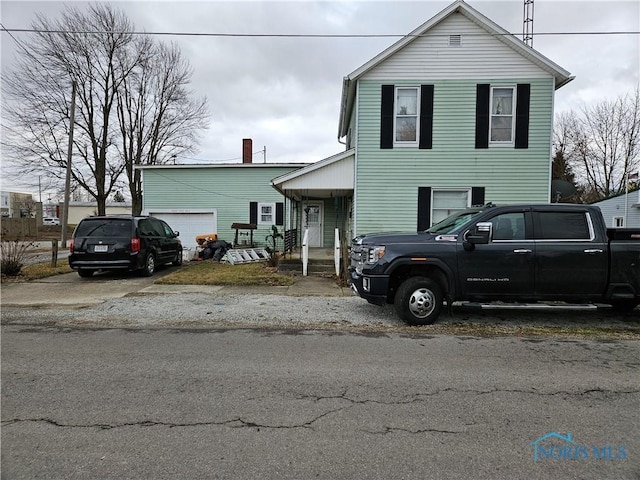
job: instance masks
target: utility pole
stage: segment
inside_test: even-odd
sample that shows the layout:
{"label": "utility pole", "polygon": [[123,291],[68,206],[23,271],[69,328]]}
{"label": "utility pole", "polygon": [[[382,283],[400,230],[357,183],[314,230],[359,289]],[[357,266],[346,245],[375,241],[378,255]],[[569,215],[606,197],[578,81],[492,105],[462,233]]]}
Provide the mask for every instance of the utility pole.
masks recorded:
{"label": "utility pole", "polygon": [[72,160],[72,155],[73,137],[75,118],[76,90],[76,83],[75,79],[72,83],[72,91],[70,117],[69,136],[67,159],[67,163],[65,187],[63,210],[61,222],[62,234],[61,238],[62,242],[62,248],[66,248],[67,236],[68,215],[69,207]]}

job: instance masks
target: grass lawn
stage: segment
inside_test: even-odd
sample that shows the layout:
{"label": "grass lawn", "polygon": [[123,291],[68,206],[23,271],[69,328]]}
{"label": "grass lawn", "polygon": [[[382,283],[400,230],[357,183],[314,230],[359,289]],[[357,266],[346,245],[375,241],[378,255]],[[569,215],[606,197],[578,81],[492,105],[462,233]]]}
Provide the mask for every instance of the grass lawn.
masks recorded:
{"label": "grass lawn", "polygon": [[22,267],[21,272],[18,276],[13,277],[2,275],[2,281],[30,281],[61,274],[70,273],[74,271],[68,266],[68,262],[65,258],[61,260],[58,260],[56,267],[51,267],[50,262],[46,263],[41,263]]}
{"label": "grass lawn", "polygon": [[294,280],[292,276],[280,273],[274,268],[270,267],[263,263],[232,265],[207,261],[200,261],[186,264],[178,270],[156,280],[156,284],[174,285],[178,284],[193,285],[227,285],[244,286],[255,285],[278,286],[288,286],[293,284]]}

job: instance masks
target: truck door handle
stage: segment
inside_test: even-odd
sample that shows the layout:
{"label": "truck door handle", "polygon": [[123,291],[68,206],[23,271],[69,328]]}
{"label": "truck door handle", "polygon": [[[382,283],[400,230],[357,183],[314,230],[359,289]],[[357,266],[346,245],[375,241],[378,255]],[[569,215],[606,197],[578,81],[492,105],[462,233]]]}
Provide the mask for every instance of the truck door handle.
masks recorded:
{"label": "truck door handle", "polygon": [[532,252],[532,250],[528,249],[516,249],[515,248],[514,253],[521,254],[533,253]]}
{"label": "truck door handle", "polygon": [[588,249],[584,250],[584,253],[591,254],[596,254],[603,253],[603,250],[601,249]]}

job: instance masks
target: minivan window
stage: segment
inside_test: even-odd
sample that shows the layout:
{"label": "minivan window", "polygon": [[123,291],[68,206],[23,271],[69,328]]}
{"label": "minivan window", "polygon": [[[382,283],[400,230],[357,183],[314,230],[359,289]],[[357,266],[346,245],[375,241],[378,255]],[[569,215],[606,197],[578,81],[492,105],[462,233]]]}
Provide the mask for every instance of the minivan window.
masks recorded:
{"label": "minivan window", "polygon": [[131,235],[131,220],[123,219],[84,219],[78,226],[75,235],[77,237],[126,237]]}
{"label": "minivan window", "polygon": [[155,224],[151,222],[151,219],[141,219],[138,224],[138,231],[140,236],[157,236],[159,235],[155,228]]}
{"label": "minivan window", "polygon": [[168,224],[163,221],[160,221],[161,224],[164,229],[165,235],[167,237],[171,238],[175,238],[175,233]]}
{"label": "minivan window", "polygon": [[153,230],[154,230],[156,236],[166,236],[164,227],[161,221],[155,218],[151,218],[149,219],[153,226]]}

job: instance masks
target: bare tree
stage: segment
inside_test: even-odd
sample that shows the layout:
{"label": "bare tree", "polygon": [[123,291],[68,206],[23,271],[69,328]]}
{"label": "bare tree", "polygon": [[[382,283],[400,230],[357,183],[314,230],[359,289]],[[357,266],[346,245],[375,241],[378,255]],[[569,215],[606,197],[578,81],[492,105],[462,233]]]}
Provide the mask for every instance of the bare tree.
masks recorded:
{"label": "bare tree", "polygon": [[117,96],[117,111],[122,140],[121,153],[126,165],[125,170],[128,178],[133,214],[139,214],[142,208],[142,195],[141,172],[135,166],[164,164],[182,153],[193,151],[193,147],[197,142],[196,134],[207,127],[208,117],[206,99],[192,99],[187,88],[192,76],[192,70],[175,45],[167,46],[163,44],[151,45],[143,40],[144,47],[149,53],[133,72],[127,76]]}
{"label": "bare tree", "polygon": [[640,165],[640,89],[636,89],[633,93],[618,98],[612,101],[603,101],[590,107],[583,107],[579,114],[572,112],[557,119],[554,133],[556,154],[560,151],[576,175],[580,184],[584,201],[594,201],[624,192],[626,188],[626,179],[628,174],[637,172]]}
{"label": "bare tree", "polygon": [[[572,203],[582,203],[584,200],[584,191],[578,183],[569,158],[571,154],[574,132],[578,130],[577,123],[577,118],[574,112],[560,113],[554,123],[553,139],[554,155],[552,161],[552,180],[557,180],[567,182],[572,185],[576,190],[574,194],[567,198],[563,198],[562,201]],[[552,201],[561,201],[555,196],[557,192],[552,192]]]}
{"label": "bare tree", "polygon": [[206,100],[191,102],[186,87],[192,73],[175,48],[170,49],[154,44],[149,38],[133,35],[134,27],[123,14],[107,4],[90,4],[87,11],[67,6],[59,20],[52,20],[40,15],[32,26],[36,32],[31,40],[22,45],[22,55],[14,71],[3,80],[4,103],[2,140],[5,158],[11,160],[25,175],[64,178],[66,170],[72,83],[76,82],[77,90],[72,169],[72,182],[85,190],[96,200],[98,214],[104,214],[107,199],[119,186],[119,178],[123,172],[127,173],[136,213],[141,209],[141,190],[139,174],[132,166],[139,164],[163,163],[174,154],[190,150],[195,143],[197,130],[204,127],[207,120]]}
{"label": "bare tree", "polygon": [[140,60],[127,52],[133,44],[132,26],[125,16],[108,5],[91,4],[86,13],[67,6],[60,20],[50,20],[40,14],[32,26],[37,32],[32,40],[25,45],[18,67],[5,83],[6,92],[10,99],[7,112],[11,120],[8,146],[13,158],[27,173],[41,173],[61,177],[65,171],[72,82],[76,82],[77,90],[72,178],[95,199],[100,213],[104,213],[106,201],[124,167],[124,163],[113,147],[112,112],[116,93],[124,78]]}

